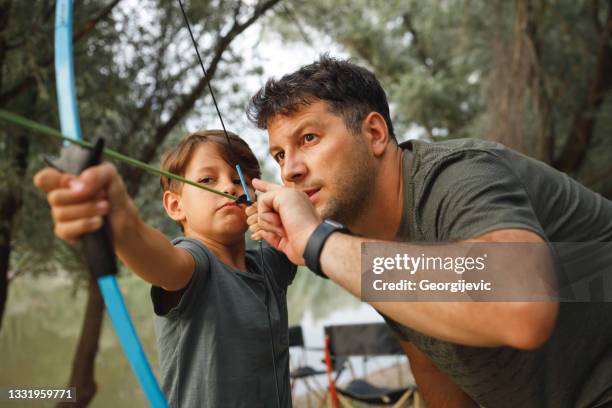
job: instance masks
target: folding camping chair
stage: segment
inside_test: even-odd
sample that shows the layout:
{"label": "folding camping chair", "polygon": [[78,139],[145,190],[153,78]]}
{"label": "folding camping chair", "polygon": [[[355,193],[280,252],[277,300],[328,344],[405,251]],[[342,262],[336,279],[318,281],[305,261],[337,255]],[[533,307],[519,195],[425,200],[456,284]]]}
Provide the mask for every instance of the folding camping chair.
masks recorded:
{"label": "folding camping chair", "polygon": [[[398,341],[384,322],[383,323],[361,324],[331,326],[325,327],[326,343],[326,358],[359,356],[364,358],[364,370],[366,358],[398,355],[403,357],[404,353]],[[421,405],[415,385],[404,386],[395,388],[391,388],[374,385],[364,378],[352,380],[347,386],[343,387],[336,385],[338,377],[334,379],[329,375],[329,395],[335,407],[339,405],[350,407],[349,399],[369,405],[383,405],[397,407],[405,406],[411,398],[414,407]]]}
{"label": "folding camping chair", "polygon": [[[324,400],[325,396],[322,385],[316,379],[317,376],[326,374],[328,370],[323,366],[316,368],[308,364],[307,356],[309,352],[318,352],[323,354],[325,348],[317,347],[306,347],[301,326],[289,326],[289,345],[290,349],[298,349],[301,351],[299,359],[291,361],[290,377],[292,394],[295,386],[297,382],[302,381],[309,393],[307,399],[310,408],[310,394],[314,395],[320,400]],[[345,366],[347,358],[336,358],[332,365],[332,370],[337,376],[341,373]],[[293,366],[296,360],[296,367]]]}

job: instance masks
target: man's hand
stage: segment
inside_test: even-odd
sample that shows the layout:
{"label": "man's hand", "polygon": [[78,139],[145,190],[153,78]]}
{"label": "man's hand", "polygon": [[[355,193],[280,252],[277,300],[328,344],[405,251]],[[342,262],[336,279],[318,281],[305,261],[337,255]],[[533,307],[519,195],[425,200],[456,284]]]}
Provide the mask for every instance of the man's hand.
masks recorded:
{"label": "man's hand", "polygon": [[124,185],[115,167],[107,162],[87,169],[78,176],[62,173],[52,168],[44,168],[35,175],[34,183],[37,187],[46,192],[55,226],[54,232],[56,236],[70,243],[75,243],[82,234],[95,231],[102,226],[104,216],[108,214],[115,244],[121,239],[128,224],[138,219],[137,210],[128,195]]}
{"label": "man's hand", "polygon": [[257,204],[247,208],[246,212],[253,239],[264,239],[273,247],[285,253],[291,262],[297,265],[304,265],[303,253],[309,237],[321,221],[307,195],[302,192],[257,179],[253,179],[253,186],[263,194],[258,196]]}

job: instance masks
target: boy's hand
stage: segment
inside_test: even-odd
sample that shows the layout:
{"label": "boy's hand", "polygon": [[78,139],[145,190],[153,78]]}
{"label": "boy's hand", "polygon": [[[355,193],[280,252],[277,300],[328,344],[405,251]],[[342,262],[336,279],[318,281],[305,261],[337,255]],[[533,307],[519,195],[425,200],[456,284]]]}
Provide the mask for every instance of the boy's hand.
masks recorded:
{"label": "boy's hand", "polygon": [[254,179],[253,184],[256,189],[265,193],[258,196],[257,206],[248,207],[246,213],[248,217],[247,221],[253,234],[253,239],[264,239],[273,247],[285,253],[292,263],[299,265],[304,265],[303,254],[308,238],[321,221],[307,195],[299,191]]}
{"label": "boy's hand", "polygon": [[34,176],[34,183],[37,187],[46,192],[55,226],[54,232],[56,236],[70,243],[75,243],[81,235],[99,229],[103,222],[103,216],[108,215],[115,244],[120,241],[129,225],[138,220],[137,210],[127,193],[123,182],[114,166],[108,162],[85,170],[78,176],[60,172],[50,167],[42,169]]}

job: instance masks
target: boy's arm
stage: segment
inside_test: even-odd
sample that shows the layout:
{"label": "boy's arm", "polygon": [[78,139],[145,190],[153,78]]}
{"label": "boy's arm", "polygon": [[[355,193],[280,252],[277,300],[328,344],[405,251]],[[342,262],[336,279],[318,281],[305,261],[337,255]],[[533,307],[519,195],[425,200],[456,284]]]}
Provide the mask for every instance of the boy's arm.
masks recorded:
{"label": "boy's arm", "polygon": [[138,217],[134,222],[134,226],[127,229],[121,240],[115,243],[116,253],[124,264],[146,281],[167,291],[177,291],[187,286],[195,270],[195,263],[191,254],[186,250],[175,246],[159,231],[147,225]]}
{"label": "boy's arm", "polygon": [[121,260],[140,277],[154,285],[172,291],[181,289],[187,285],[194,271],[195,265],[193,258],[186,250],[174,247],[162,233],[147,225],[140,219],[138,211],[129,196],[115,167],[107,163],[86,170],[78,176],[63,173],[51,168],[46,168],[37,173],[34,179],[35,185],[46,192],[55,224],[54,234],[67,242],[76,242],[82,234],[97,230],[102,225],[103,217],[107,216],[110,222],[116,252]]}

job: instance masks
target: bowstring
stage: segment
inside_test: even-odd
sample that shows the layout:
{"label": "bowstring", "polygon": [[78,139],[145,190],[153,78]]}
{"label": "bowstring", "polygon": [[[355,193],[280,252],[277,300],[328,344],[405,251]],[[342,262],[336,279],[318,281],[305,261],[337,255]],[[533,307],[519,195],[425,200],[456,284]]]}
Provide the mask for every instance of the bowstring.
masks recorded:
{"label": "bowstring", "polygon": [[225,136],[234,162],[243,188],[248,201],[252,202],[242,171],[234,153],[229,135],[228,133],[223,119],[211,84],[211,80],[205,67],[198,48],[197,43],[193,34],[190,23],[185,10],[182,0],[178,0],[182,13],[185,22],[200,66],[204,74],[204,78],[207,78],[207,85],[218,117],[220,121]]}
{"label": "bowstring", "polygon": [[[213,90],[211,84],[211,80],[205,68],[194,36],[182,0],[178,0],[182,13],[185,22],[200,66],[204,74],[205,78],[208,78],[207,85],[223,130],[233,159],[236,164],[235,166],[248,202],[252,203],[251,197],[244,178],[242,171],[234,153],[229,135],[227,131]],[[259,252],[263,278],[266,289],[266,304],[268,323],[269,325],[273,372],[274,377],[277,406],[279,408],[281,407],[276,366],[276,348],[274,342],[272,323],[268,301],[269,292],[271,291],[280,313],[280,309],[278,301],[268,277],[267,269],[264,261],[262,241],[259,239]]]}

